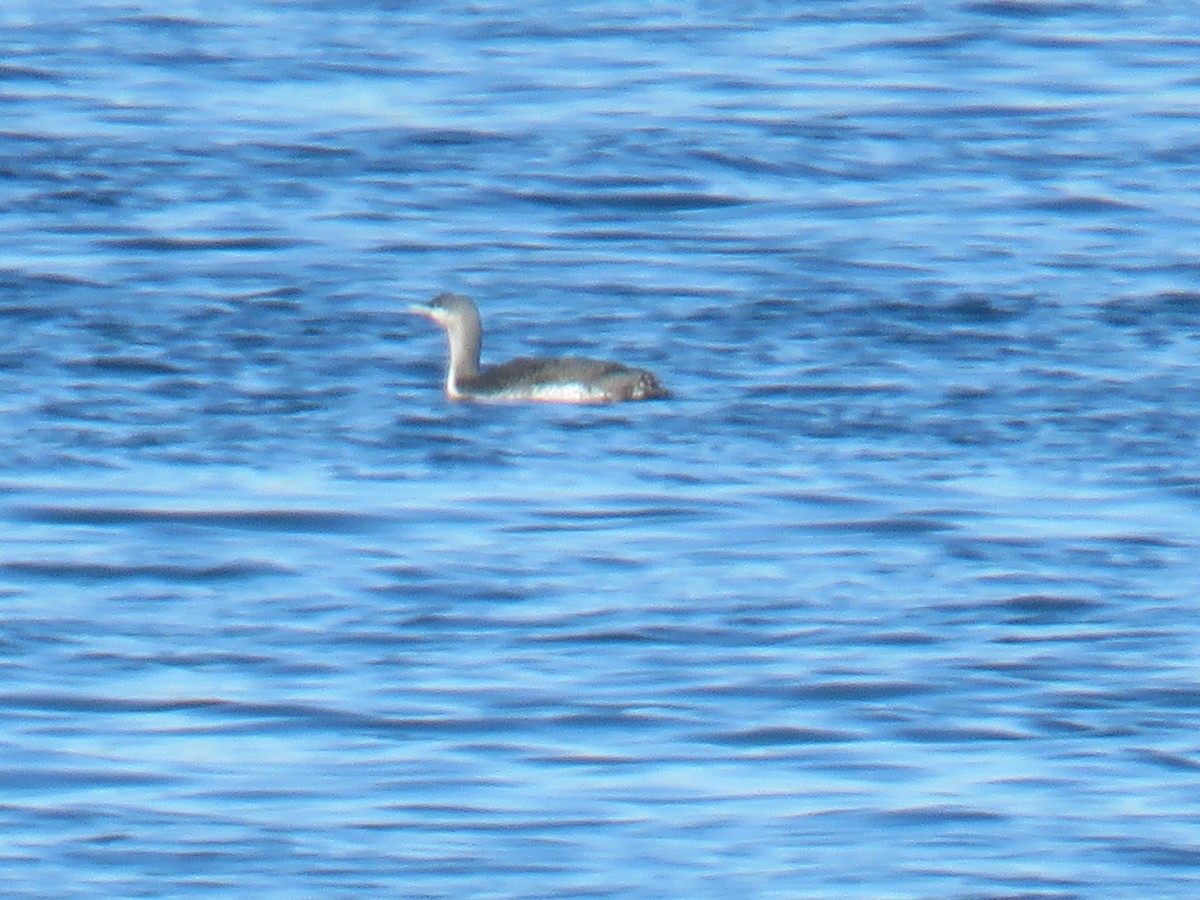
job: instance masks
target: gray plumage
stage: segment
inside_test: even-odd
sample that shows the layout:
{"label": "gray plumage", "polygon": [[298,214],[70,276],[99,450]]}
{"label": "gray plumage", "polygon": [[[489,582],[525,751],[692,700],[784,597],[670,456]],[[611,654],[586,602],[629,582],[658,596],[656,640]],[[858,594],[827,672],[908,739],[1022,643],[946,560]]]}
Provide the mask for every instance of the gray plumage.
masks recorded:
{"label": "gray plumage", "polygon": [[667,397],[668,393],[649,371],[612,362],[579,357],[549,358],[522,357],[500,365],[480,368],[482,325],[476,304],[464,295],[442,293],[428,303],[410,306],[410,310],[433,320],[446,330],[450,353],[444,390],[450,398],[503,401],[531,401],[581,403],[602,403]]}

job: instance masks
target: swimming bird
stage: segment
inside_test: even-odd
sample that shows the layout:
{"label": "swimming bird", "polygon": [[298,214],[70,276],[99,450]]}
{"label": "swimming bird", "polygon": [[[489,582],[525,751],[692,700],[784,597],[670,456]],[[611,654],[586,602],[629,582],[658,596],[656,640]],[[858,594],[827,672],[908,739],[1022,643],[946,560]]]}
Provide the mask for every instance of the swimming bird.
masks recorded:
{"label": "swimming bird", "polygon": [[613,362],[578,357],[548,358],[521,357],[499,365],[480,368],[482,325],[476,304],[469,297],[452,293],[441,293],[428,303],[410,305],[409,310],[432,320],[445,329],[449,345],[449,359],[444,391],[449,398],[505,402],[534,401],[585,404],[594,404],[667,397],[668,393],[651,372]]}

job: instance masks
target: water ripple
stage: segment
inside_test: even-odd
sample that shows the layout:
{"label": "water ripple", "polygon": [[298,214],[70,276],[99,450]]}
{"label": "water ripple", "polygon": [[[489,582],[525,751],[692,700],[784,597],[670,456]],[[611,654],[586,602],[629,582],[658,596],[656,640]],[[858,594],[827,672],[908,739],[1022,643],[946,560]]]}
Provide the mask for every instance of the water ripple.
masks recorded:
{"label": "water ripple", "polygon": [[106,526],[142,525],[163,523],[206,527],[276,532],[353,534],[375,530],[387,520],[383,517],[366,514],[324,510],[269,509],[265,510],[161,510],[141,508],[112,508],[43,506],[19,508],[15,513],[28,521],[62,525]]}
{"label": "water ripple", "polygon": [[165,563],[128,565],[67,561],[24,560],[1,563],[0,568],[14,575],[38,578],[87,582],[144,579],[151,579],[169,582],[206,582],[232,580],[288,574],[288,569],[269,562],[255,561],[230,562],[211,565],[189,565]]}
{"label": "water ripple", "polygon": [[[136,3],[0,4],[1,230],[0,637],[5,891],[14,896],[779,896],[1191,896],[1195,894],[1197,553],[1200,283],[1193,11],[1184,4],[1023,3],[619,4],[346,2],[214,3],[181,14]],[[402,310],[444,289],[475,295],[486,313],[488,362],[525,354],[604,356],[655,369],[676,393],[670,403],[589,409],[451,404],[441,393],[445,340]]]}

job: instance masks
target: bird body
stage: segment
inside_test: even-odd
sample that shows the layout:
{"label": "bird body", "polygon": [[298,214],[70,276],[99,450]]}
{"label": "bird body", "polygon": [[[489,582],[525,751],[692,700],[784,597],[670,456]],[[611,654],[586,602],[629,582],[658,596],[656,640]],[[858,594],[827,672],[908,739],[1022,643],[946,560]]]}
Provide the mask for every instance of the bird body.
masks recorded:
{"label": "bird body", "polygon": [[521,357],[499,365],[480,368],[482,325],[475,303],[463,295],[442,293],[427,304],[412,305],[410,310],[433,320],[446,330],[450,355],[444,391],[449,398],[499,402],[546,402],[591,404],[667,397],[668,393],[650,371],[613,362],[580,357],[547,358]]}

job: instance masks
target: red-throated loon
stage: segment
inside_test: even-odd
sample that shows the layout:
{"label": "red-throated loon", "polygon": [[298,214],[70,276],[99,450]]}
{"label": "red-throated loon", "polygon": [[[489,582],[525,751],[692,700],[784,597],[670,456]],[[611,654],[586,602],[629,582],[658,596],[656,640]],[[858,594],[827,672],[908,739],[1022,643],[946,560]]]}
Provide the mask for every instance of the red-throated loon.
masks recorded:
{"label": "red-throated loon", "polygon": [[413,304],[409,309],[438,323],[447,333],[450,355],[444,391],[449,398],[488,401],[533,401],[588,404],[667,397],[668,393],[649,371],[612,362],[576,357],[554,358],[519,358],[503,364],[481,368],[479,364],[482,336],[481,320],[475,303],[466,296],[443,292],[427,304]]}

